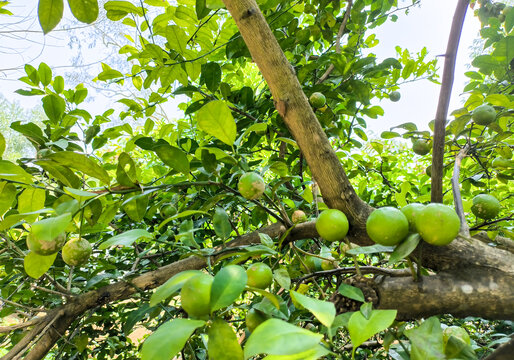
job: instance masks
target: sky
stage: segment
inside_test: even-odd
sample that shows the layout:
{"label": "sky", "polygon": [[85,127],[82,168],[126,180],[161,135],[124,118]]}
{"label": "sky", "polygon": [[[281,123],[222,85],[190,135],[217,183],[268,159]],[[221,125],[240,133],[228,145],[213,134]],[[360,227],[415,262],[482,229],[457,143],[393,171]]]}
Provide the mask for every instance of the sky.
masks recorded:
{"label": "sky", "polygon": [[[80,34],[78,39],[69,37],[67,32],[62,30],[62,24],[58,25],[57,30],[45,36],[41,33],[36,16],[36,2],[32,0],[16,0],[7,7],[17,16],[3,17],[0,26],[0,93],[12,101],[17,101],[25,107],[30,108],[40,104],[40,97],[24,97],[13,92],[25,85],[15,80],[24,75],[23,71],[11,70],[22,67],[25,62],[37,67],[40,62],[46,62],[53,70],[55,75],[71,74],[75,69],[69,65],[80,41]],[[429,50],[428,60],[445,53],[451,23],[457,0],[422,0],[420,7],[412,8],[408,17],[399,12],[399,21],[386,23],[375,30],[380,41],[379,45],[372,49],[379,59],[396,56],[395,46],[406,48],[413,53],[418,52],[425,46]],[[407,122],[415,122],[420,129],[428,129],[428,124],[435,116],[440,86],[425,80],[402,85],[399,91],[402,96],[400,101],[395,103],[385,98],[377,104],[384,108],[385,116],[368,120],[368,129],[377,134],[394,126]],[[458,53],[450,110],[461,107],[462,103],[460,93],[467,81],[463,73],[468,70],[473,40],[477,38],[480,25],[479,20],[473,17],[473,10],[468,9]],[[108,54],[99,47],[81,48],[85,56],[84,61],[93,77],[102,70],[98,61],[106,61]],[[94,113],[100,113],[99,107],[107,108],[112,106],[109,92],[102,91],[95,95],[94,101],[83,106]],[[169,118],[180,117],[175,103],[171,103],[166,108]],[[439,74],[442,75],[444,57],[439,57]],[[69,9],[65,7],[65,18],[72,19]],[[410,1],[399,1],[400,7],[411,2]],[[6,33],[7,29],[12,30],[14,26],[19,31]],[[7,19],[12,25],[6,25]]]}

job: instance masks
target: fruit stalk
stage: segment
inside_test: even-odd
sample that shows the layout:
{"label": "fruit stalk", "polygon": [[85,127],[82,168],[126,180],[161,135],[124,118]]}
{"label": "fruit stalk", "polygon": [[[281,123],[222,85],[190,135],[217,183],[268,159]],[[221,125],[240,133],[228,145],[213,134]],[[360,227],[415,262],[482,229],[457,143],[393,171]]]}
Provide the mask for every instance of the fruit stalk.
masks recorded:
{"label": "fruit stalk", "polygon": [[451,179],[452,189],[454,201],[455,210],[459,217],[461,222],[460,235],[466,238],[470,237],[469,227],[466,221],[463,207],[459,181],[460,177],[460,170],[462,161],[466,156],[469,149],[469,144],[466,144],[466,146],[460,150],[455,159],[453,174]]}

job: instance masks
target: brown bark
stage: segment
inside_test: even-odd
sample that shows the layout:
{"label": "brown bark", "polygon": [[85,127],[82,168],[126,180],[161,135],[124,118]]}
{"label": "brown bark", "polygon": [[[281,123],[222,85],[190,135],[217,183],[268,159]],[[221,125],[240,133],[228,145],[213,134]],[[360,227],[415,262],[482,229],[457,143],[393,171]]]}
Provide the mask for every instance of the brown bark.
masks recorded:
{"label": "brown bark", "polygon": [[445,132],[446,121],[454,78],[454,74],[457,52],[465,16],[469,4],[469,0],[459,0],[455,12],[450,32],[445,59],[442,81],[434,128],[434,132],[432,160],[431,193],[431,202],[442,203],[443,197],[443,187],[442,183],[443,177],[443,171]]}

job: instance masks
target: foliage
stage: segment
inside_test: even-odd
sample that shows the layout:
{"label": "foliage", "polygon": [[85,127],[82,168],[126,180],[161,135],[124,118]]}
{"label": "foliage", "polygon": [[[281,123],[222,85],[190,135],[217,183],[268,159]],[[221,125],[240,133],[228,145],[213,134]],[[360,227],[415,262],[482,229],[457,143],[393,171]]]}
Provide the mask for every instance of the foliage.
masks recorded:
{"label": "foliage", "polygon": [[[107,16],[139,34],[118,50],[131,66],[128,72],[104,64],[95,81],[129,88],[136,95],[115,100],[126,107],[121,112],[105,108],[95,115],[81,108],[89,93],[83,84],[71,88],[45,64],[25,66],[26,75],[20,79],[26,86],[18,94],[40,97],[46,118],[43,122],[13,122],[10,127],[29,140],[37,155],[0,160],[1,295],[5,300],[0,316],[26,316],[16,304],[31,308],[51,308],[63,303],[63,296],[80,294],[157,269],[190,256],[207,258],[207,271],[214,276],[202,320],[185,319],[179,290],[199,273],[195,270],[175,274],[152,294],[137,287],[132,299],[93,309],[73,323],[73,330],[59,340],[55,358],[169,359],[180,352],[184,358],[223,358],[225,348],[238,359],[268,354],[270,359],[369,356],[366,340],[383,338],[383,346],[374,352],[375,358],[397,355],[407,359],[438,358],[445,352],[440,321],[434,317],[418,324],[395,322],[396,310],[378,310],[358,288],[323,277],[304,284],[303,273],[311,273],[306,256],[335,262],[342,268],[390,263],[391,268],[405,269],[413,266],[409,256],[420,240],[413,235],[396,248],[380,246],[352,249],[352,245],[337,241],[328,246],[316,238],[303,239],[285,247],[282,239],[260,234],[260,244],[227,247],[229,241],[277,221],[287,225],[291,214],[299,208],[312,219],[327,206],[319,201],[315,183],[297,144],[275,109],[270,92],[252,59],[233,19],[219,2],[182,0],[172,4],[156,0],[146,0],[136,4],[126,1],[108,1],[104,6]],[[404,82],[425,79],[437,82],[435,60],[428,59],[426,48],[416,55],[397,47],[397,57],[380,60],[370,52],[379,41],[372,30],[389,20],[396,21],[397,2],[360,0],[352,4],[340,54],[333,49],[347,4],[336,1],[267,1],[260,1],[261,10],[296,73],[306,95],[320,91],[326,98],[327,107],[315,110],[319,120],[359,196],[372,206],[404,206],[410,202],[429,202],[430,183],[426,171],[430,156],[418,157],[391,138],[430,139],[432,134],[409,122],[382,134],[382,139],[369,139],[366,133],[367,120],[383,116],[384,110],[370,100],[386,98]],[[472,230],[487,230],[493,242],[497,234],[512,236],[514,232],[511,212],[514,170],[511,165],[493,169],[491,162],[496,156],[511,159],[513,107],[512,33],[514,10],[506,6],[504,20],[487,7],[488,2],[475,10],[483,25],[481,35],[485,40],[485,53],[473,59],[474,70],[465,73],[471,80],[464,91],[469,95],[462,109],[455,110],[447,125],[445,169],[451,170],[455,154],[467,145],[470,149],[461,169],[465,210],[469,211],[473,196],[487,191],[502,201],[501,220],[479,223]],[[25,240],[43,221],[49,234],[66,230],[68,239],[80,237],[92,243],[93,254],[86,265],[69,268],[59,255],[40,256],[28,251]],[[261,200],[247,200],[236,190],[240,176],[251,171],[262,174],[267,187]],[[39,19],[45,33],[56,27],[62,15],[63,0],[39,0]],[[266,290],[248,286],[245,268],[260,261],[272,268],[274,283]],[[88,23],[96,19],[96,0],[69,0],[70,9],[79,20]],[[471,122],[471,111],[485,102],[495,107],[497,120],[486,126]],[[171,101],[178,102],[184,118],[169,122],[158,115],[157,108]],[[269,317],[250,334],[245,332],[244,319],[249,309],[256,309]],[[337,315],[331,296],[341,295],[359,304],[356,310]],[[23,330],[0,335],[0,344],[10,350],[19,340]],[[142,345],[129,335],[141,327],[151,332]],[[164,205],[174,205],[178,213],[163,217],[159,210]],[[330,64],[335,66],[327,80],[317,83]],[[446,172],[444,180],[448,190],[451,171]],[[449,191],[444,202],[452,200]],[[64,226],[60,219],[71,219]]]}

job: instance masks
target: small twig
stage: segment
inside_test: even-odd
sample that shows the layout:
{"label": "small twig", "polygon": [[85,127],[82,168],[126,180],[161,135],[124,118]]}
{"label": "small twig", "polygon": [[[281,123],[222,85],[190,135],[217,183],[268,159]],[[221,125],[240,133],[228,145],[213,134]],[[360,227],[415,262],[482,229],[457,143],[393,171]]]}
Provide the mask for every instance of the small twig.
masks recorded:
{"label": "small twig", "polygon": [[65,293],[49,289],[36,285],[32,285],[32,288],[36,289],[53,294],[66,297],[67,298],[74,296],[68,292]]}
{"label": "small twig", "polygon": [[34,312],[45,312],[47,311],[43,308],[36,308],[20,304],[16,302],[2,298],[0,298],[0,302],[3,302],[13,306],[18,307]]}
{"label": "small twig", "polygon": [[70,269],[68,277],[67,286],[67,291],[70,292],[71,290],[72,279],[73,277],[74,266],[73,265]]}
{"label": "small twig", "polygon": [[[341,46],[340,42],[350,15],[353,0],[348,0],[348,3],[346,8],[344,17],[338,32],[336,39],[336,53],[339,54],[341,53]],[[325,81],[334,69],[335,68],[333,64],[330,64],[329,68],[326,70],[324,74],[320,77],[316,83],[317,84],[319,84]]]}
{"label": "small twig", "polygon": [[41,317],[35,317],[35,318],[19,324],[8,326],[4,326],[0,327],[0,333],[5,333],[24,328],[32,326],[42,321],[44,319]]}
{"label": "small twig", "polygon": [[63,293],[67,293],[69,295],[73,295],[67,289],[57,282],[57,281],[47,274],[43,275],[61,292]]}
{"label": "small twig", "polygon": [[460,150],[455,159],[453,174],[451,181],[453,194],[454,202],[455,209],[460,219],[461,224],[460,229],[460,235],[465,238],[470,238],[470,230],[465,217],[460,189],[460,170],[462,161],[466,156],[469,149],[469,144],[466,144],[466,146]]}

